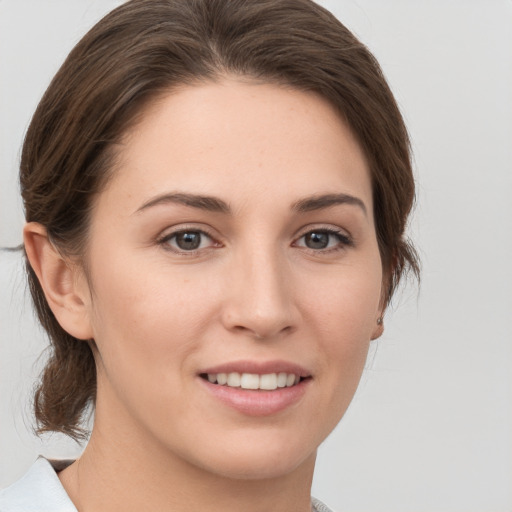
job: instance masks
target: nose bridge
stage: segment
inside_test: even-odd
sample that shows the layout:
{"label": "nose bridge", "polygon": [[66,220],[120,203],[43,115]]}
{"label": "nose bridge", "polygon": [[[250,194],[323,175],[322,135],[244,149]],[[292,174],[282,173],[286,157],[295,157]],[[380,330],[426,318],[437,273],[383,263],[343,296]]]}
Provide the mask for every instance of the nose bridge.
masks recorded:
{"label": "nose bridge", "polygon": [[226,313],[229,327],[249,332],[260,338],[274,336],[285,330],[291,330],[296,320],[295,310],[292,289],[289,282],[290,274],[286,257],[275,244],[253,241],[242,248],[236,256],[233,271],[233,287]]}

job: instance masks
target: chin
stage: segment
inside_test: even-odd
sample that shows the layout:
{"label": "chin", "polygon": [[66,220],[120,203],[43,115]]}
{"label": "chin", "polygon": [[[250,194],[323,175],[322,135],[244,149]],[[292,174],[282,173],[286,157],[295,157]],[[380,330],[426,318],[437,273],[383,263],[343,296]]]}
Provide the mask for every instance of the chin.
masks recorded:
{"label": "chin", "polygon": [[224,460],[220,467],[218,465],[214,468],[214,472],[224,478],[235,480],[272,480],[286,477],[302,469],[306,470],[309,466],[312,473],[316,456],[316,453],[304,459],[294,460],[286,460],[282,457],[278,461],[264,457],[254,458],[238,458],[227,463]]}
{"label": "chin", "polygon": [[219,446],[214,452],[210,451],[207,455],[199,464],[206,471],[229,479],[244,480],[260,480],[281,478],[300,470],[313,471],[316,455],[316,446],[309,450],[305,449],[305,443],[298,440],[293,443],[283,440],[276,442],[252,439],[242,445],[238,443],[223,447]]}

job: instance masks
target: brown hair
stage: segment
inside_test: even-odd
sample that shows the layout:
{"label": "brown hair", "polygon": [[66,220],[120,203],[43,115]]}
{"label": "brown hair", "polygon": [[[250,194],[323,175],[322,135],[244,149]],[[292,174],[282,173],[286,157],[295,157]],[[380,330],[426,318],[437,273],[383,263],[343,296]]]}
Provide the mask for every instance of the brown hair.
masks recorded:
{"label": "brown hair", "polygon": [[[39,222],[46,227],[49,237],[63,254],[80,256],[85,246],[92,197],[100,191],[113,168],[115,145],[151,99],[176,86],[210,80],[229,74],[245,76],[261,81],[282,84],[320,94],[336,108],[351,128],[365,152],[371,169],[377,237],[387,285],[386,303],[390,299],[404,271],[411,269],[418,275],[418,263],[414,250],[404,237],[406,222],[414,201],[414,188],[407,131],[392,94],[374,57],[331,13],[309,0],[131,0],[110,13],[88,32],[71,52],[46,91],[34,115],[26,135],[22,153],[20,179],[27,221]],[[40,321],[49,334],[51,353],[35,395],[35,413],[40,431],[61,431],[77,439],[86,435],[80,424],[83,413],[95,399],[96,376],[91,344],[74,338],[61,328],[49,307],[35,273],[27,262],[30,288]]]}

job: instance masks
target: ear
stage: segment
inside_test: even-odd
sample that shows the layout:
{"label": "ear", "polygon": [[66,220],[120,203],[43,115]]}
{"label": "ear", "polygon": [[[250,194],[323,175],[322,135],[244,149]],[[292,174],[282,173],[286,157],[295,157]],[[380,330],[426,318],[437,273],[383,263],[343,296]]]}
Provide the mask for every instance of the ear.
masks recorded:
{"label": "ear", "polygon": [[381,296],[374,327],[371,337],[372,341],[381,337],[384,331],[384,315],[392,294],[391,285],[393,275],[396,262],[396,257],[393,255],[391,268],[383,269],[383,274],[381,286]]}
{"label": "ear", "polygon": [[384,330],[383,313],[379,313],[379,317],[375,320],[375,326],[371,338],[372,341],[379,338],[383,334]]}
{"label": "ear", "polygon": [[387,283],[388,279],[384,279],[381,291],[381,297],[379,306],[375,320],[374,329],[371,336],[372,341],[381,337],[384,331],[384,315],[388,301],[389,287]]}
{"label": "ear", "polygon": [[23,233],[25,250],[30,264],[36,274],[52,312],[63,329],[75,338],[87,340],[93,338],[92,328],[90,320],[90,292],[85,277],[77,265],[73,264],[58,251],[48,237],[46,228],[38,223],[31,222],[25,225]]}

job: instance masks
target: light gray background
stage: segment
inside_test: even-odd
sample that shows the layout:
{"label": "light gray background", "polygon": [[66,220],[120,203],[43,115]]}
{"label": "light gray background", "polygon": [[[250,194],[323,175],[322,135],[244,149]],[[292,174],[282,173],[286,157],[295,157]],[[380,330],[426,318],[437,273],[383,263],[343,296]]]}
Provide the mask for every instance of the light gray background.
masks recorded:
{"label": "light gray background", "polygon": [[[410,230],[421,250],[424,267],[421,294],[412,287],[405,290],[386,319],[386,333],[373,347],[357,397],[337,430],[321,448],[313,492],[337,510],[373,512],[429,511],[500,512],[512,510],[512,116],[512,2],[508,0],[325,0],[321,3],[330,9],[370,47],[380,61],[399,102],[412,136],[418,182],[418,206]],[[20,244],[23,215],[18,195],[17,168],[22,137],[39,98],[69,50],[95,21],[120,2],[112,0],[0,0],[0,246]],[[31,421],[28,399],[39,367],[38,358],[45,345],[44,336],[34,322],[18,255],[1,253],[0,264],[0,488],[21,475],[38,454],[71,458],[80,452],[76,445],[57,436],[40,441],[30,433]]]}

